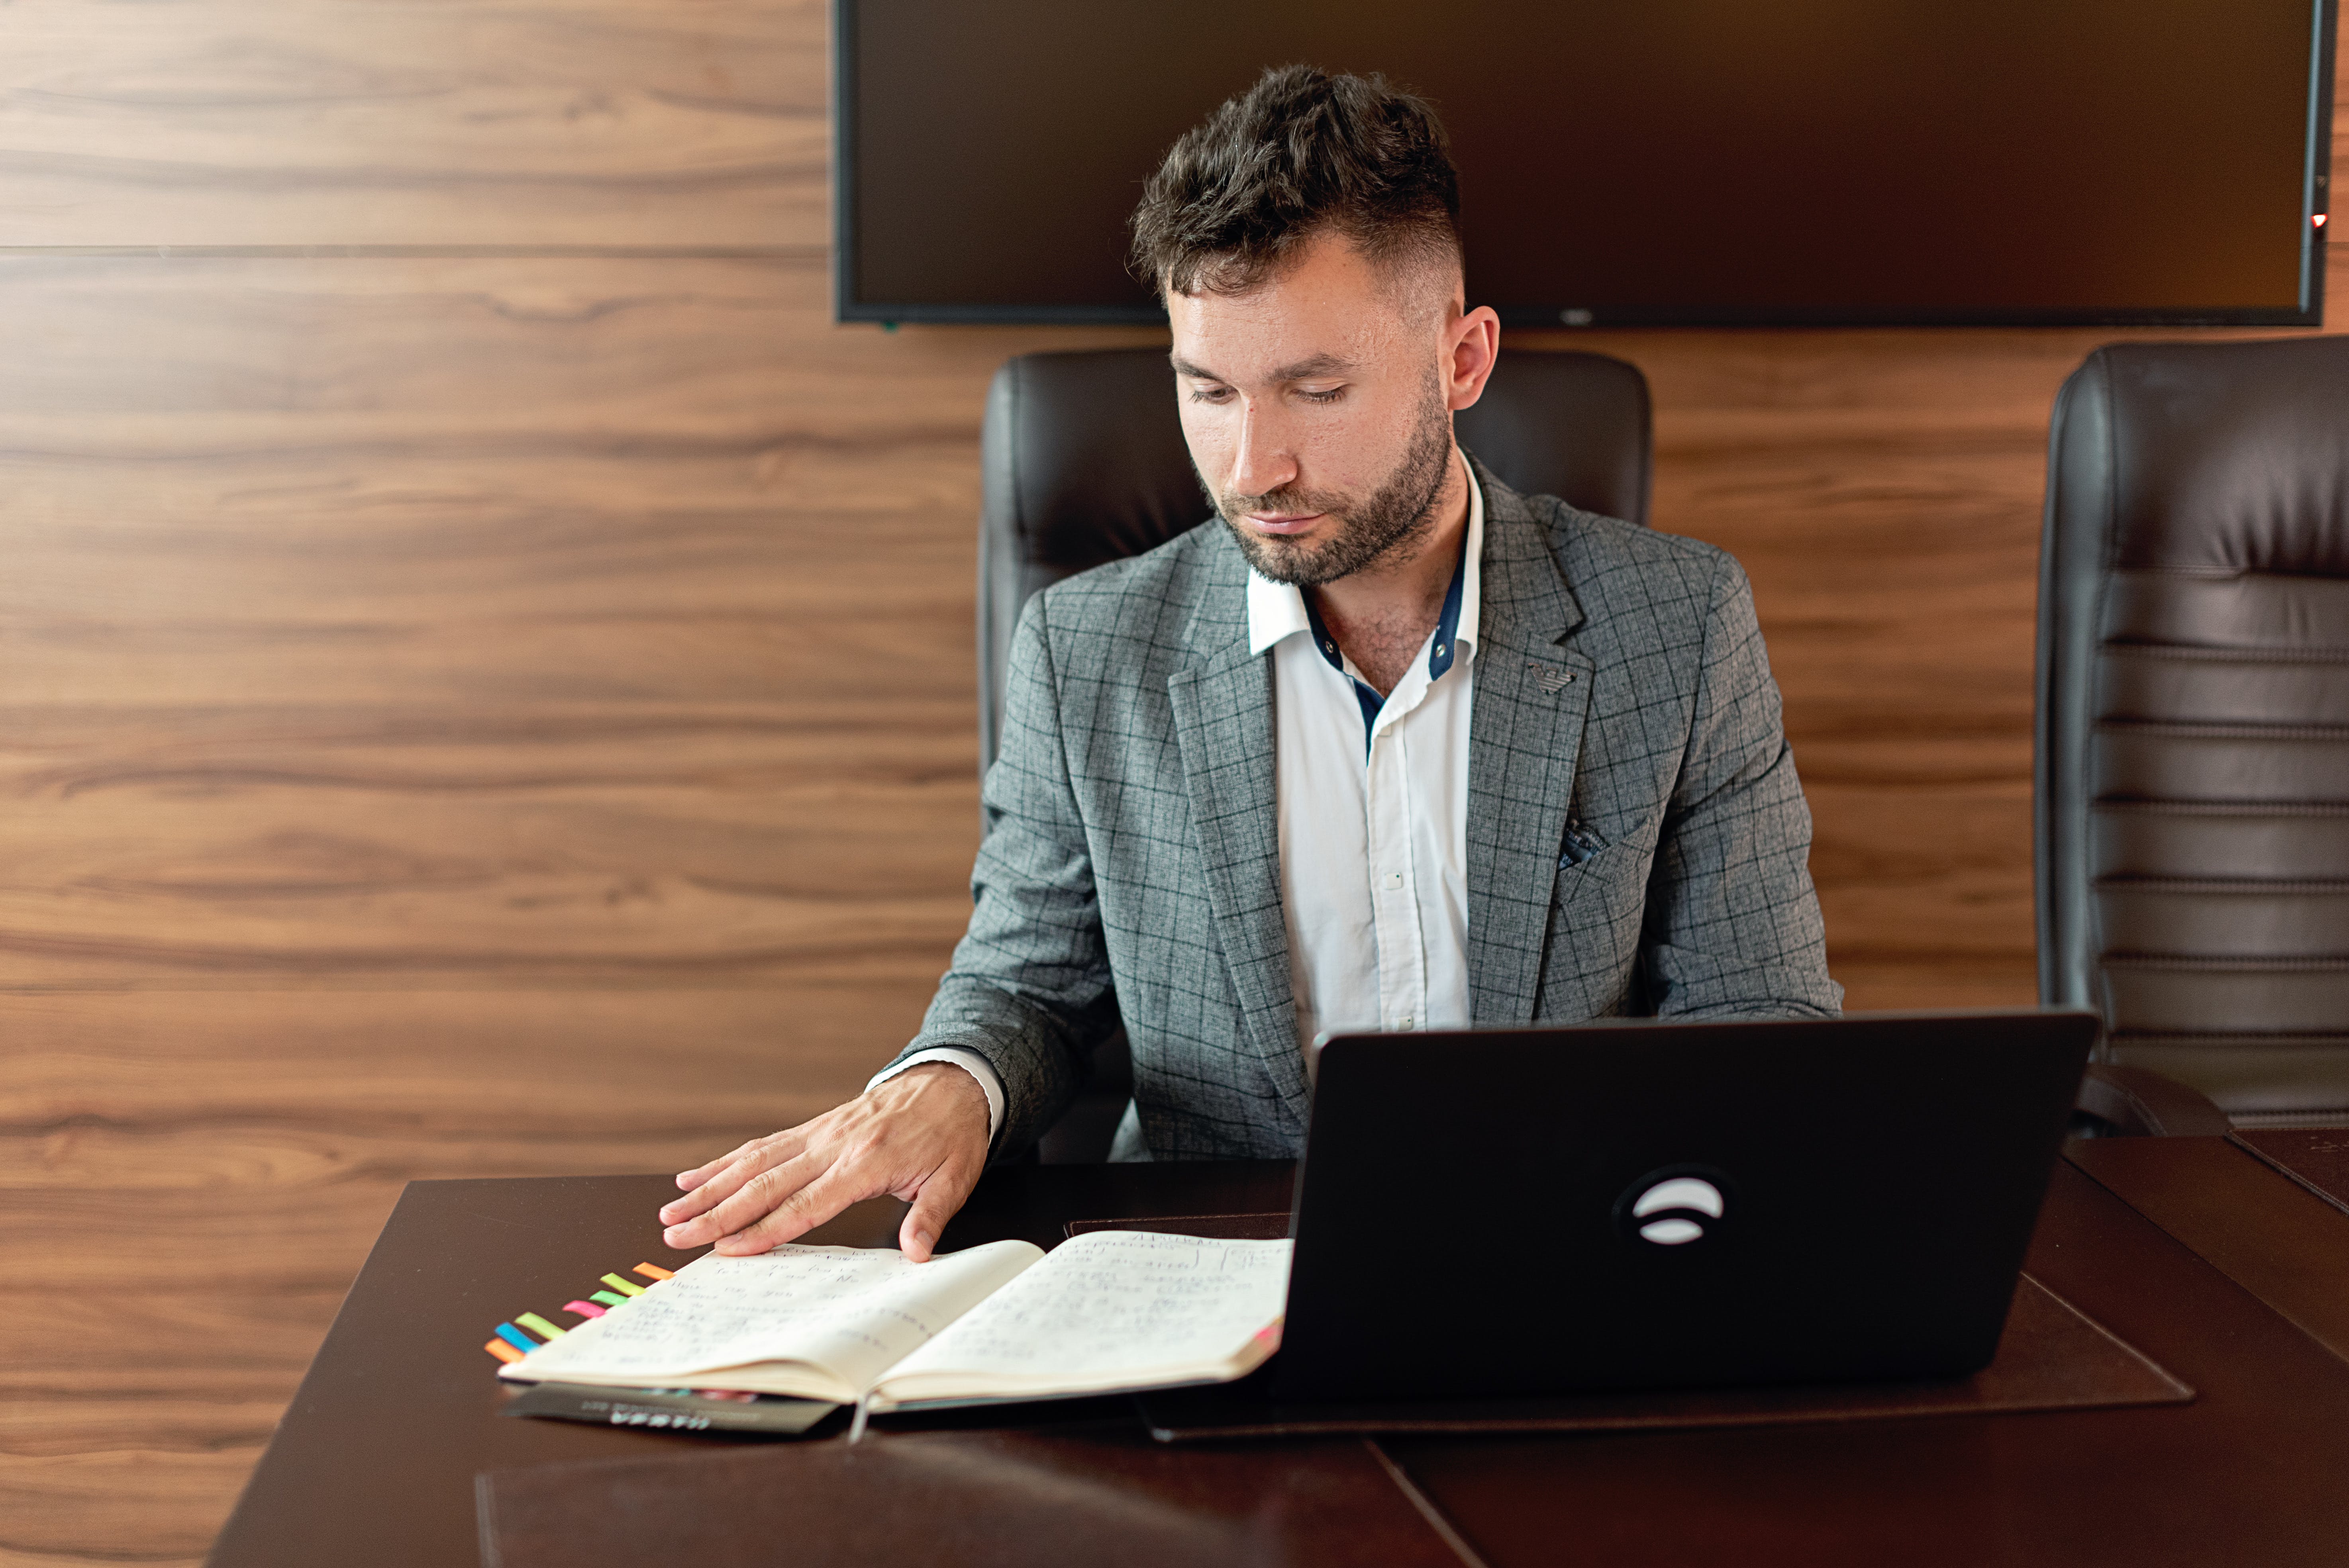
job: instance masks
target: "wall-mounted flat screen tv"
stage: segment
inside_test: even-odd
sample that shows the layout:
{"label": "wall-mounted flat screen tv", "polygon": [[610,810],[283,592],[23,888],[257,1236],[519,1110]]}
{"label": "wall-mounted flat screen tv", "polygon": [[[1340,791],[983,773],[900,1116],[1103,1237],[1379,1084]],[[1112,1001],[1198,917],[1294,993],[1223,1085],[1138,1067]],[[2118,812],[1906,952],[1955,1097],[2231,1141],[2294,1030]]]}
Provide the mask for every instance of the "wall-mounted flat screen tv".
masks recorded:
{"label": "wall-mounted flat screen tv", "polygon": [[1164,316],[1124,267],[1125,222],[1144,180],[1174,139],[1268,66],[1299,61],[1386,77],[1432,98],[1449,129],[1461,177],[1470,295],[1513,325],[2321,324],[2335,0],[1454,0],[1439,5],[1369,0],[835,0],[837,310],[843,319],[947,322],[1149,322]]}

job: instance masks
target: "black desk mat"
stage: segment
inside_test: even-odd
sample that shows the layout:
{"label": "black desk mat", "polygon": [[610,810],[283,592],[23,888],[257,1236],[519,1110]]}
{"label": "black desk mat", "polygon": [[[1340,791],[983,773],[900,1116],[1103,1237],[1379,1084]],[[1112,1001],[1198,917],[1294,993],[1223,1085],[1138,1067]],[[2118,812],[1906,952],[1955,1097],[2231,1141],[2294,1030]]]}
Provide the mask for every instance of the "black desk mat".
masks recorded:
{"label": "black desk mat", "polygon": [[1989,1367],[1969,1378],[1944,1382],[1639,1391],[1445,1400],[1278,1403],[1268,1394],[1264,1373],[1228,1386],[1166,1390],[1134,1397],[1145,1424],[1160,1441],[1352,1433],[1441,1433],[1639,1430],[1786,1425],[1889,1418],[2187,1403],[2195,1390],[2025,1274],[2022,1276],[1997,1356]]}
{"label": "black desk mat", "polygon": [[[1144,1422],[1160,1442],[1302,1435],[1635,1430],[1800,1424],[1913,1416],[2106,1408],[2189,1402],[2195,1390],[2026,1274],[2022,1275],[1998,1353],[1989,1367],[1969,1378],[1944,1382],[1641,1391],[1443,1400],[1279,1403],[1268,1393],[1269,1369],[1231,1385],[1157,1391],[1134,1397]],[[1288,1233],[1286,1212],[1071,1222],[1069,1234],[1117,1227],[1237,1238],[1277,1238]]]}

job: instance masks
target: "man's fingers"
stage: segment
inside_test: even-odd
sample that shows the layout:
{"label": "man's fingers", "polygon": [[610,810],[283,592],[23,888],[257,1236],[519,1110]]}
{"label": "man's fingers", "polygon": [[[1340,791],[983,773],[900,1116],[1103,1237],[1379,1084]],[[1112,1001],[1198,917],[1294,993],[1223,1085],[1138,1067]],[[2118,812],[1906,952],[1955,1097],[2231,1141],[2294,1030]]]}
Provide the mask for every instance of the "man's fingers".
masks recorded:
{"label": "man's fingers", "polygon": [[927,1177],[913,1195],[911,1207],[900,1228],[900,1247],[907,1258],[919,1264],[929,1260],[948,1220],[957,1212],[977,1183],[978,1171],[964,1169],[961,1161],[950,1157]]}
{"label": "man's fingers", "polygon": [[805,1150],[786,1159],[778,1159],[771,1153],[753,1161],[740,1162],[671,1207],[685,1216],[669,1224],[663,1237],[669,1246],[679,1249],[703,1244],[737,1231],[760,1218],[823,1168],[828,1160],[809,1163],[815,1156]]}
{"label": "man's fingers", "polygon": [[833,1167],[838,1159],[836,1150],[808,1150],[750,1179],[735,1194],[710,1211],[700,1222],[710,1228],[705,1240],[740,1233],[766,1217]]}
{"label": "man's fingers", "polygon": [[724,1160],[699,1169],[712,1172],[684,1195],[662,1207],[657,1216],[665,1225],[676,1226],[706,1212],[730,1199],[757,1177],[804,1151],[807,1140],[801,1130],[794,1129],[750,1143]]}
{"label": "man's fingers", "polygon": [[849,1204],[889,1191],[922,1202],[920,1222],[906,1231],[908,1254],[926,1260],[948,1218],[973,1190],[986,1154],[986,1099],[976,1078],[957,1067],[922,1065],[802,1125],[743,1145],[732,1153],[679,1176],[692,1189],[659,1210],[667,1245],[682,1250],[717,1242],[727,1255],[747,1255],[770,1250],[834,1217]]}
{"label": "man's fingers", "polygon": [[840,1213],[851,1203],[873,1194],[856,1190],[852,1178],[836,1163],[782,1199],[761,1220],[720,1239],[714,1251],[728,1256],[754,1255],[794,1240]]}
{"label": "man's fingers", "polygon": [[752,1151],[760,1140],[754,1140],[738,1147],[734,1150],[691,1170],[678,1174],[674,1180],[680,1190],[689,1191],[709,1180],[710,1176]]}

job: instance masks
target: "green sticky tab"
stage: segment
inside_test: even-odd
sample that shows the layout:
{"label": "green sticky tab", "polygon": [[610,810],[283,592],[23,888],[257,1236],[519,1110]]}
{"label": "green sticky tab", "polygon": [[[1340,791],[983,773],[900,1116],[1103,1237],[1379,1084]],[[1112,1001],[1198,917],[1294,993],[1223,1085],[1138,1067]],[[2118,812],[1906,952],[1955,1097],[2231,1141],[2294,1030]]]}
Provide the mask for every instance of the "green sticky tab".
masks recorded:
{"label": "green sticky tab", "polygon": [[513,1320],[517,1325],[526,1327],[543,1337],[550,1339],[564,1336],[565,1330],[535,1313],[518,1314]]}
{"label": "green sticky tab", "polygon": [[644,1294],[645,1287],[632,1283],[615,1274],[606,1274],[601,1277],[604,1284],[629,1297]]}
{"label": "green sticky tab", "polygon": [[608,1291],[597,1291],[591,1294],[590,1299],[609,1306],[624,1305],[628,1298],[623,1295]]}

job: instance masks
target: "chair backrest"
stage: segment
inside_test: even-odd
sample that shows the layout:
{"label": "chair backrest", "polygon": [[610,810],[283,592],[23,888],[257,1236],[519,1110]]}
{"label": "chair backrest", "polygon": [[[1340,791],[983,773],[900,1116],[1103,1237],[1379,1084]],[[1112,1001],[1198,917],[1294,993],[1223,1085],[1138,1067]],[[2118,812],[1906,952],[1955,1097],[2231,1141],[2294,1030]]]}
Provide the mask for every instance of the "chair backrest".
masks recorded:
{"label": "chair backrest", "polygon": [[[1203,521],[1211,513],[1181,435],[1173,377],[1163,348],[1032,354],[1009,359],[996,374],[985,414],[978,614],[982,769],[995,758],[1006,659],[1018,614],[1030,594],[1077,572],[1153,549]],[[1592,353],[1504,352],[1483,398],[1455,419],[1460,442],[1518,491],[1556,495],[1588,511],[1645,524],[1651,481],[1651,407],[1644,376],[1628,363]]]}
{"label": "chair backrest", "polygon": [[2221,344],[2115,346],[2096,350],[2064,386],[2053,417],[2040,594],[2035,855],[2041,999],[2102,1010],[2113,1059],[2166,1072],[2198,1087],[2237,1119],[2277,1121],[2349,1110],[2349,337]]}

